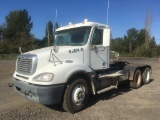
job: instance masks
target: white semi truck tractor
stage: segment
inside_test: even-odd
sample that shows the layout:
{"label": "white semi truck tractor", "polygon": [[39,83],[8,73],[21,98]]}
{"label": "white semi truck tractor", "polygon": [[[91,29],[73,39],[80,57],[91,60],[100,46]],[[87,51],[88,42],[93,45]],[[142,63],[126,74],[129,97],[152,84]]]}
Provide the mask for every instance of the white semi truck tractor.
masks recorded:
{"label": "white semi truck tractor", "polygon": [[151,67],[150,65],[136,64],[132,64],[125,61],[117,61],[110,63],[110,30],[109,26],[102,24],[93,22],[89,22],[85,20],[81,23],[75,24],[69,23],[69,25],[56,29],[55,41],[53,46],[35,50],[20,54],[17,59],[16,64],[16,69],[13,75],[13,82],[14,90],[21,95],[30,100],[44,105],[48,105],[61,104],[65,111],[75,113],[84,109],[86,105],[90,95],[94,95],[99,94],[110,89],[117,88],[120,82],[124,81],[128,82],[128,85],[133,88],[139,88],[142,84],[146,84],[150,82]]}

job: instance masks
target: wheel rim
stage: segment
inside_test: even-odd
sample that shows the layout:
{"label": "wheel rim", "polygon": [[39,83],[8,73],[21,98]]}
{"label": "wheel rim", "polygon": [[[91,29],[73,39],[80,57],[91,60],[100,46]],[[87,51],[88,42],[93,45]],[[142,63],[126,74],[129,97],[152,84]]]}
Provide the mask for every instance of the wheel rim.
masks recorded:
{"label": "wheel rim", "polygon": [[141,76],[139,72],[136,77],[137,81],[137,85],[139,85],[141,82]]}
{"label": "wheel rim", "polygon": [[72,100],[75,105],[79,105],[84,101],[85,97],[85,90],[84,86],[80,85],[78,85],[73,89],[72,96]]}
{"label": "wheel rim", "polygon": [[146,81],[147,83],[149,81],[150,77],[150,72],[151,71],[147,70]]}

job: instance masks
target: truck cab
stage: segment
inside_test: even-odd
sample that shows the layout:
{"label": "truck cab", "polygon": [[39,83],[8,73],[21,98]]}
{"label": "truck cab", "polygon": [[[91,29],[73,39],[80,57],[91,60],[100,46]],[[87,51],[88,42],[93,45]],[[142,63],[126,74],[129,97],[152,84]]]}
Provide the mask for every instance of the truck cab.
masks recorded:
{"label": "truck cab", "polygon": [[57,104],[61,103],[63,108],[67,111],[73,113],[77,112],[83,109],[87,103],[90,94],[96,95],[102,92],[102,90],[110,88],[117,88],[119,82],[127,80],[131,81],[133,87],[138,88],[142,82],[142,77],[145,73],[144,78],[146,83],[149,83],[151,67],[148,65],[132,65],[127,62],[122,61],[118,61],[110,64],[109,52],[110,54],[110,30],[109,26],[102,24],[93,22],[89,22],[85,19],[83,22],[75,24],[70,23],[68,26],[61,27],[56,30],[55,41],[53,46],[35,50],[24,53],[19,55],[16,62],[16,69],[13,75],[14,90],[21,95],[30,100],[38,103],[46,105]]}

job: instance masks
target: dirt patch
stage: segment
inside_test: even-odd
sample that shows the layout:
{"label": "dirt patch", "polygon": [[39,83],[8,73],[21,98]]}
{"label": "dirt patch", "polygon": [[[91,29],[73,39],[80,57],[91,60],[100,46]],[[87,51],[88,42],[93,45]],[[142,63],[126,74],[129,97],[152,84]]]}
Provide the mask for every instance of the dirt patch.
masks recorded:
{"label": "dirt patch", "polygon": [[52,119],[60,120],[64,120],[68,119],[73,120],[112,120],[110,119],[117,120],[138,120],[142,119],[149,120],[153,119],[155,120],[159,120],[160,116],[160,92],[159,94],[160,89],[159,84],[160,86],[160,64],[158,63],[158,59],[148,59],[144,58],[142,59],[123,59],[135,63],[150,64],[153,69],[152,78],[151,76],[152,81],[148,84],[143,86],[138,89],[130,89],[123,87],[118,88],[120,89],[115,90],[111,90],[102,94],[95,96],[91,96],[88,105],[84,110],[80,112],[75,114],[71,114],[63,111],[63,110],[59,105],[53,106],[45,106],[31,102],[16,94],[13,89],[8,87],[8,83],[11,82],[12,76],[15,69],[15,61],[10,61],[12,60],[6,61],[0,61],[0,120],[31,120],[29,119],[36,120],[54,120]]}

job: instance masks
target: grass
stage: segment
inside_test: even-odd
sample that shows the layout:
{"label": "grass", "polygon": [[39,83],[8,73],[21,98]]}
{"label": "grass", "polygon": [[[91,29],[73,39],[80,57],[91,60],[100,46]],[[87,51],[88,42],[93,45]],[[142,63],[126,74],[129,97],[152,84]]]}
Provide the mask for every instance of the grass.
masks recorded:
{"label": "grass", "polygon": [[19,54],[0,54],[0,60],[16,60],[18,55]]}

